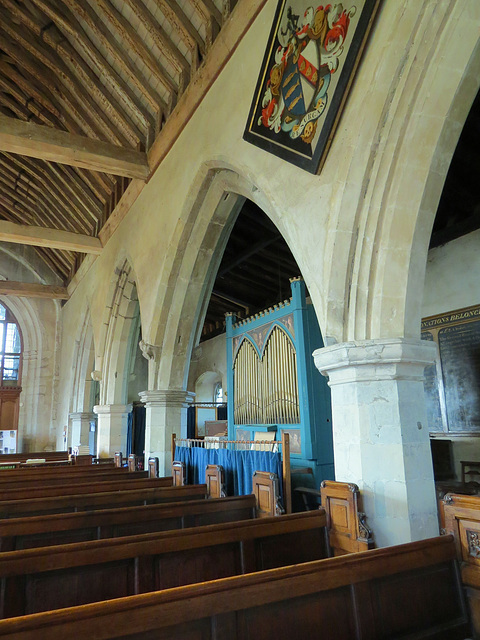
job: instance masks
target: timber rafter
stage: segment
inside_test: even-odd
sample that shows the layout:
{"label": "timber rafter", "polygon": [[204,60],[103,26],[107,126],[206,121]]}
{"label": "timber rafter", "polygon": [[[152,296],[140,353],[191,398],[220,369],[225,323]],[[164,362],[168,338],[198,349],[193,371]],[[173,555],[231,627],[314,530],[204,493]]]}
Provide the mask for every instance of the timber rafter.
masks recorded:
{"label": "timber rafter", "polygon": [[[13,140],[6,128],[0,134],[0,208],[0,220],[42,229],[68,232],[96,238],[106,223],[130,183],[130,177],[145,179],[150,174],[145,157],[206,57],[214,41],[237,0],[0,0],[0,122],[18,121],[28,127],[19,130],[45,133],[45,139],[63,139],[67,147],[46,151],[47,144],[36,146],[30,141]],[[97,157],[82,163],[73,161],[78,155],[75,145],[76,137],[91,141],[97,147],[108,144],[122,155],[145,159],[143,169],[126,170],[117,163],[102,163]],[[34,248],[54,273],[67,283],[79,265],[78,251],[47,245]],[[157,163],[157,151],[152,158]]]}

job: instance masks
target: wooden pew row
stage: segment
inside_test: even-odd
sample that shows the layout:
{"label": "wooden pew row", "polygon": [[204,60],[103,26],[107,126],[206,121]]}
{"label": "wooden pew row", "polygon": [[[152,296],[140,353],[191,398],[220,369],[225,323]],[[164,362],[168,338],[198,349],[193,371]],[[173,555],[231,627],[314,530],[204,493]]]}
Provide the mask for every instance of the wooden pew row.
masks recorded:
{"label": "wooden pew row", "polygon": [[68,460],[69,456],[68,451],[51,451],[47,452],[44,451],[40,452],[17,453],[5,454],[0,454],[0,464],[12,462],[24,462],[30,459],[44,459],[48,461],[57,461]]}
{"label": "wooden pew row", "polygon": [[124,467],[119,468],[105,465],[77,466],[72,465],[61,467],[50,467],[30,466],[19,469],[11,469],[5,470],[0,473],[0,482],[8,481],[12,479],[27,479],[32,477],[47,478],[53,476],[77,477],[88,473],[96,475],[116,473],[117,474],[124,474],[128,473],[128,468]]}
{"label": "wooden pew row", "polygon": [[385,640],[395,638],[405,640],[464,640],[471,631],[455,561],[455,547],[452,537],[448,536],[297,565],[118,599],[0,621],[0,637],[12,640],[63,640],[70,637],[79,640],[170,640],[174,638],[187,640],[273,640],[296,637],[315,638],[319,640]]}
{"label": "wooden pew row", "polygon": [[118,469],[113,469],[109,472],[102,471],[97,473],[95,471],[71,475],[62,473],[45,476],[35,474],[29,478],[0,479],[0,492],[16,489],[23,489],[32,487],[39,489],[56,486],[65,487],[72,485],[88,483],[97,483],[138,480],[144,478],[148,478],[148,472],[135,472],[135,474]]}
{"label": "wooden pew row", "polygon": [[2,501],[12,501],[24,499],[33,499],[56,496],[67,494],[71,495],[113,491],[120,491],[137,488],[139,489],[146,488],[172,486],[172,477],[154,478],[147,478],[148,472],[138,472],[142,476],[137,479],[136,474],[130,473],[123,475],[121,479],[104,481],[98,480],[91,482],[79,482],[49,486],[44,486],[28,487],[16,489],[9,489],[2,492]]}
{"label": "wooden pew row", "polygon": [[466,588],[476,638],[480,638],[480,497],[455,494],[447,494],[443,499],[443,507],[445,527],[445,533],[454,536],[458,559],[460,563],[462,580]]}
{"label": "wooden pew row", "polygon": [[73,513],[0,520],[0,552],[86,541],[186,528],[255,518],[255,497],[251,495],[211,500],[197,500],[144,506]]}
{"label": "wooden pew row", "polygon": [[321,510],[310,513],[211,525],[187,529],[9,552],[0,555],[0,616],[4,618],[142,593],[282,566],[326,557],[325,513]]}
{"label": "wooden pew row", "polygon": [[135,489],[126,489],[122,491],[110,491],[94,493],[71,495],[57,495],[53,497],[0,501],[0,518],[6,518],[27,517],[37,515],[42,515],[132,506],[137,506],[195,499],[206,498],[206,485],[191,485],[183,487],[175,487],[171,486]]}

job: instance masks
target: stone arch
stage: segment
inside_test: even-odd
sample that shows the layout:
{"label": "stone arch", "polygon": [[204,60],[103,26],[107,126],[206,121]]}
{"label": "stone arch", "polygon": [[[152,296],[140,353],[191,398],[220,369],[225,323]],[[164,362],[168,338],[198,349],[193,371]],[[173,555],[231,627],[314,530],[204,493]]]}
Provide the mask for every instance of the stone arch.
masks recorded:
{"label": "stone arch", "polygon": [[[54,391],[50,397],[40,393],[45,384],[45,377],[48,373],[42,372],[45,347],[42,328],[36,311],[29,299],[24,298],[0,296],[0,301],[13,312],[21,330],[23,342],[22,389],[20,400],[18,435],[18,446],[26,448],[35,442],[34,448],[41,449],[45,446],[53,446],[55,439],[55,434],[52,425],[49,432],[38,432],[39,416],[44,412],[51,416],[54,399]],[[55,317],[58,318],[59,308],[58,303],[51,302],[55,309]]]}
{"label": "stone arch", "polygon": [[[326,333],[339,342],[380,338],[418,338],[420,331],[420,308],[429,240],[439,199],[454,150],[470,107],[479,88],[478,70],[480,62],[480,51],[477,26],[480,19],[480,7],[473,0],[466,3],[445,3],[439,11],[432,11],[433,6],[425,5],[428,11],[419,11],[413,34],[399,63],[398,73],[392,74],[389,95],[378,123],[362,183],[362,192],[355,213],[350,216],[348,241],[331,243],[326,257],[331,264],[343,265],[345,278],[331,278],[327,295],[329,300],[343,299],[342,313],[332,304],[327,310]],[[350,213],[337,219],[337,235]],[[465,13],[471,14],[469,22],[465,22]]]}
{"label": "stone arch", "polygon": [[115,270],[115,276],[112,281],[105,313],[106,320],[102,328],[101,343],[103,347],[102,355],[96,361],[101,367],[99,378],[100,378],[100,405],[126,403],[125,366],[128,355],[128,340],[136,308],[139,303],[136,288],[136,280],[135,275],[128,259],[123,259]]}
{"label": "stone arch", "polygon": [[220,373],[213,371],[205,371],[195,380],[195,398],[196,402],[214,402],[214,394],[215,388],[218,383],[222,384],[222,377]]}
{"label": "stone arch", "polygon": [[179,221],[177,242],[172,241],[173,255],[165,261],[173,265],[166,284],[159,288],[157,306],[159,311],[152,325],[157,328],[154,340],[158,350],[154,379],[149,382],[159,389],[186,389],[188,370],[192,350],[198,341],[208,298],[225,246],[238,214],[245,199],[249,198],[263,210],[277,226],[295,256],[308,285],[310,278],[303,273],[304,259],[282,224],[281,208],[272,195],[259,188],[247,171],[241,171],[232,165],[212,164],[204,166],[191,190],[197,197],[189,203],[188,219]]}
{"label": "stone arch", "polygon": [[90,310],[86,309],[81,322],[78,327],[73,360],[73,373],[72,388],[69,411],[72,412],[85,412],[91,410],[91,389],[93,381],[91,374],[94,369],[95,361],[95,351],[94,338]]}

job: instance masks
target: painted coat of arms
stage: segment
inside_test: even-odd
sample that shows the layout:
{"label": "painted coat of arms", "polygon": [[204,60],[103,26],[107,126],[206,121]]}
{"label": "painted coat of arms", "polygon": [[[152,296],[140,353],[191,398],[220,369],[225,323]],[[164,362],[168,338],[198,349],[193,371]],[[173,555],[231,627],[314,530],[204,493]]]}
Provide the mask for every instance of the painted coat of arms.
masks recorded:
{"label": "painted coat of arms", "polygon": [[378,4],[380,0],[355,0],[315,7],[308,4],[308,0],[280,0],[268,44],[244,136],[246,140],[315,173],[325,157],[349,87]]}

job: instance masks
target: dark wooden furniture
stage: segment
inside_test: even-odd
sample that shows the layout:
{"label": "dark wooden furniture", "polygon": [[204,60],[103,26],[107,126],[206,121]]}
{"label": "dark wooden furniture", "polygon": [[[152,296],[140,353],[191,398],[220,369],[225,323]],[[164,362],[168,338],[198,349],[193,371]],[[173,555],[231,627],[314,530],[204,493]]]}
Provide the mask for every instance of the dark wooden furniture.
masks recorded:
{"label": "dark wooden furniture", "polygon": [[284,512],[280,502],[279,481],[276,474],[262,471],[255,471],[252,480],[252,487],[257,503],[257,517],[268,517],[281,515]]}
{"label": "dark wooden furniture", "polygon": [[29,548],[124,536],[200,526],[210,524],[251,519],[255,518],[255,499],[253,495],[209,500],[192,500],[181,502],[73,513],[67,513],[0,520],[0,552]]}
{"label": "dark wooden furniture", "polygon": [[433,640],[463,640],[470,635],[470,626],[455,561],[455,547],[452,537],[448,536],[266,571],[104,602],[0,621],[0,637],[12,640],[63,640],[70,637],[79,640],[169,640],[173,638],[187,640],[272,640],[303,637],[321,640],[417,640],[424,637]]}
{"label": "dark wooden furniture", "polygon": [[476,482],[480,489],[480,461],[465,461],[460,461],[461,467],[462,482],[464,485],[470,482]]}
{"label": "dark wooden furniture", "polygon": [[9,454],[0,454],[0,465],[5,463],[16,462],[26,462],[27,460],[40,459],[44,459],[47,461],[64,461],[69,459],[69,455],[67,451],[52,451],[46,452],[13,453]]}
{"label": "dark wooden furniture", "polygon": [[135,489],[128,489],[121,491],[113,491],[73,495],[57,495],[52,497],[4,501],[0,501],[0,518],[7,518],[49,514],[54,513],[63,513],[130,506],[136,506],[202,498],[206,498],[206,485],[190,485],[182,487],[159,487]]}
{"label": "dark wooden furniture", "polygon": [[322,505],[325,509],[327,517],[327,525],[329,532],[329,542],[332,555],[336,555],[373,549],[374,545],[373,534],[366,524],[366,515],[359,509],[360,495],[358,486],[352,483],[344,483],[333,481],[323,481],[320,489]]}
{"label": "dark wooden furniture", "polygon": [[186,483],[186,467],[184,462],[176,461],[172,461],[172,466],[173,486],[184,486]]}
{"label": "dark wooden furniture", "polygon": [[327,556],[324,541],[325,513],[320,511],[301,514],[293,514],[280,518],[258,519],[111,539],[0,553],[0,616],[4,618],[158,590],[317,559]]}
{"label": "dark wooden furniture", "polygon": [[445,532],[454,536],[458,559],[460,563],[462,580],[466,588],[472,616],[476,637],[480,637],[480,496],[448,494],[443,498],[443,506],[445,526]]}
{"label": "dark wooden furniture", "polygon": [[130,489],[172,486],[172,477],[156,478],[143,477],[143,472],[140,478],[132,477],[134,474],[127,474],[120,479],[101,481],[101,480],[90,482],[74,482],[67,484],[53,485],[19,488],[9,488],[8,491],[2,492],[2,501],[10,500],[31,499],[55,496],[60,496],[64,494],[70,495],[114,491],[121,491]]}
{"label": "dark wooden furniture", "polygon": [[[157,457],[150,457],[148,460],[148,477],[154,478],[159,477],[159,458]],[[172,483],[175,484],[175,482]]]}
{"label": "dark wooden furniture", "polygon": [[[59,469],[57,474],[24,474],[20,472],[23,477],[10,478],[6,475],[0,474],[0,491],[3,499],[5,499],[5,492],[12,493],[16,490],[27,489],[32,488],[39,491],[43,489],[58,487],[63,491],[72,486],[91,484],[98,486],[108,483],[114,483],[119,482],[128,484],[134,486],[136,481],[148,478],[148,472],[140,472],[137,474],[130,474],[127,470],[113,469],[114,468],[97,471],[91,470],[81,473],[65,473],[63,469]],[[30,495],[34,498],[34,491]]]}
{"label": "dark wooden furniture", "polygon": [[225,476],[223,467],[220,465],[207,465],[205,473],[205,483],[207,486],[207,493],[210,498],[222,498],[226,497]]}

